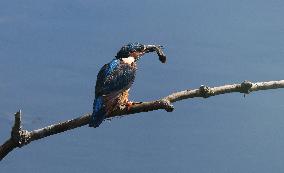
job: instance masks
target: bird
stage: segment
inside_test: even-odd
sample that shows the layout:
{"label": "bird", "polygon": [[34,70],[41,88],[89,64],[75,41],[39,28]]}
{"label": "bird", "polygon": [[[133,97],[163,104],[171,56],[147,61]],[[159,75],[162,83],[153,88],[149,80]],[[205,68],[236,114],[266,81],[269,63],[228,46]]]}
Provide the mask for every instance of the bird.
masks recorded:
{"label": "bird", "polygon": [[121,48],[117,53],[114,59],[113,59],[102,67],[97,75],[97,78],[95,88],[95,98],[93,104],[93,110],[89,124],[89,126],[94,128],[98,127],[103,121],[106,118],[114,111],[124,105],[128,110],[134,103],[128,100],[130,88],[134,82],[137,69],[137,61],[145,54],[151,52],[155,52],[158,54],[160,62],[165,63],[166,61],[166,57],[162,50],[164,46],[156,45],[146,45],[136,42],[134,43],[130,43],[123,46]]}

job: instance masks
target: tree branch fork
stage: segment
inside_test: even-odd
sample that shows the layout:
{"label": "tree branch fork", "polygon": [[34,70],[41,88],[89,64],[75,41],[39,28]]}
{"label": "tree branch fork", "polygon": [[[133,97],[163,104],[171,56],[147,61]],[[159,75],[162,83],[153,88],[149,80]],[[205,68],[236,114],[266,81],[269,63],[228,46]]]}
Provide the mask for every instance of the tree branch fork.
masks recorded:
{"label": "tree branch fork", "polygon": [[[168,112],[172,112],[174,109],[173,103],[181,100],[193,98],[197,97],[206,98],[217,95],[236,92],[241,93],[248,94],[255,91],[273,89],[284,88],[284,80],[277,81],[259,82],[253,83],[249,81],[245,81],[239,84],[233,84],[220,86],[216,87],[212,87],[201,85],[198,89],[186,90],[173,93],[161,99],[149,102],[144,102],[136,103],[128,109],[126,108],[118,109],[106,118],[109,118],[128,115],[143,112],[147,112],[156,110],[163,109]],[[11,136],[5,143],[0,146],[0,161],[11,152],[14,148],[20,148],[30,143],[30,142],[69,130],[73,129],[89,124],[91,114],[88,113],[77,118],[69,120],[48,126],[37,130],[29,131],[22,129],[21,114],[21,110],[16,112],[14,116],[14,124],[11,131]]]}

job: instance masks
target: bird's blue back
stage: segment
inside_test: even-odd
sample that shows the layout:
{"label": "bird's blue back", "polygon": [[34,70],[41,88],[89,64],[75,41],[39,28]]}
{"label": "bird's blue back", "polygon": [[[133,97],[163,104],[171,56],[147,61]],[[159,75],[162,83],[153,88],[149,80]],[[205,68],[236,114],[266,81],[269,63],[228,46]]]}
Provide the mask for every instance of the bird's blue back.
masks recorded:
{"label": "bird's blue back", "polygon": [[118,91],[129,88],[130,86],[133,82],[135,78],[136,70],[136,66],[132,66],[128,64],[124,63],[120,60],[114,58],[111,62],[103,66],[98,74],[97,78],[95,96],[98,97],[104,95],[110,94],[110,93]]}
{"label": "bird's blue back", "polygon": [[92,118],[90,124],[90,126],[97,127],[99,126],[105,117],[105,115],[108,110],[105,110],[106,104],[104,98],[105,97],[109,95],[113,95],[116,96],[115,92],[116,93],[118,93],[129,88],[134,81],[136,72],[136,64],[132,65],[127,64],[118,59],[114,59],[109,63],[104,65],[99,72],[97,76],[96,86],[95,91],[95,98],[93,106],[93,111]]}

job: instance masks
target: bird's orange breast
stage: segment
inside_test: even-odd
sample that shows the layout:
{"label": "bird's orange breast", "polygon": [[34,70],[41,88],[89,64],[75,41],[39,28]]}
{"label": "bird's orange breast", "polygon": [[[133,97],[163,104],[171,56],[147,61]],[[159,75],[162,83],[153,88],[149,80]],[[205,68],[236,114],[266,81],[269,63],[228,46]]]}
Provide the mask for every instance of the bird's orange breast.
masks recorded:
{"label": "bird's orange breast", "polygon": [[120,93],[116,97],[112,98],[112,96],[106,96],[104,97],[106,111],[106,113],[107,111],[106,116],[110,115],[110,114],[120,108],[121,105],[125,105],[128,102],[129,92],[130,89],[128,89]]}
{"label": "bird's orange breast", "polygon": [[128,102],[129,93],[129,89],[127,90],[126,90],[120,94],[119,98],[118,99],[118,105],[122,105],[126,103],[127,102]]}

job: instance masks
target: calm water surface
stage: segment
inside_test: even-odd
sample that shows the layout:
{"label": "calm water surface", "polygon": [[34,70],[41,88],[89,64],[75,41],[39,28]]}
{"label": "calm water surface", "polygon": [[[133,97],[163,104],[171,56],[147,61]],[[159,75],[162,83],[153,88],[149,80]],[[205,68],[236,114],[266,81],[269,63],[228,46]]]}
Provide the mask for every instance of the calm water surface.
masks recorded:
{"label": "calm water surface", "polygon": [[[168,57],[168,64],[160,64],[155,55],[147,55],[141,59],[137,78],[131,92],[131,99],[139,101],[157,99],[175,91],[198,87],[203,84],[213,86],[241,82],[246,79],[253,81],[263,81],[284,79],[284,1],[276,0],[215,0],[146,1],[124,0],[119,1],[91,0],[60,1],[56,0],[45,1],[19,0],[12,1],[2,0],[0,6],[0,141],[5,141],[9,136],[13,120],[13,113],[19,109],[23,111],[24,129],[33,130],[57,122],[73,118],[87,112],[91,112],[94,95],[94,86],[97,72],[101,66],[111,60],[122,45],[134,41],[161,44],[165,46]],[[193,99],[175,103],[175,112],[156,111],[123,118],[117,118],[109,122],[105,122],[97,129],[91,129],[86,126],[81,128],[34,142],[9,154],[0,164],[0,172],[69,172],[159,172],[170,173],[174,172],[219,173],[253,173],[284,172],[284,90],[277,90],[253,93],[244,98],[241,94],[233,94],[214,97],[207,99]]]}

